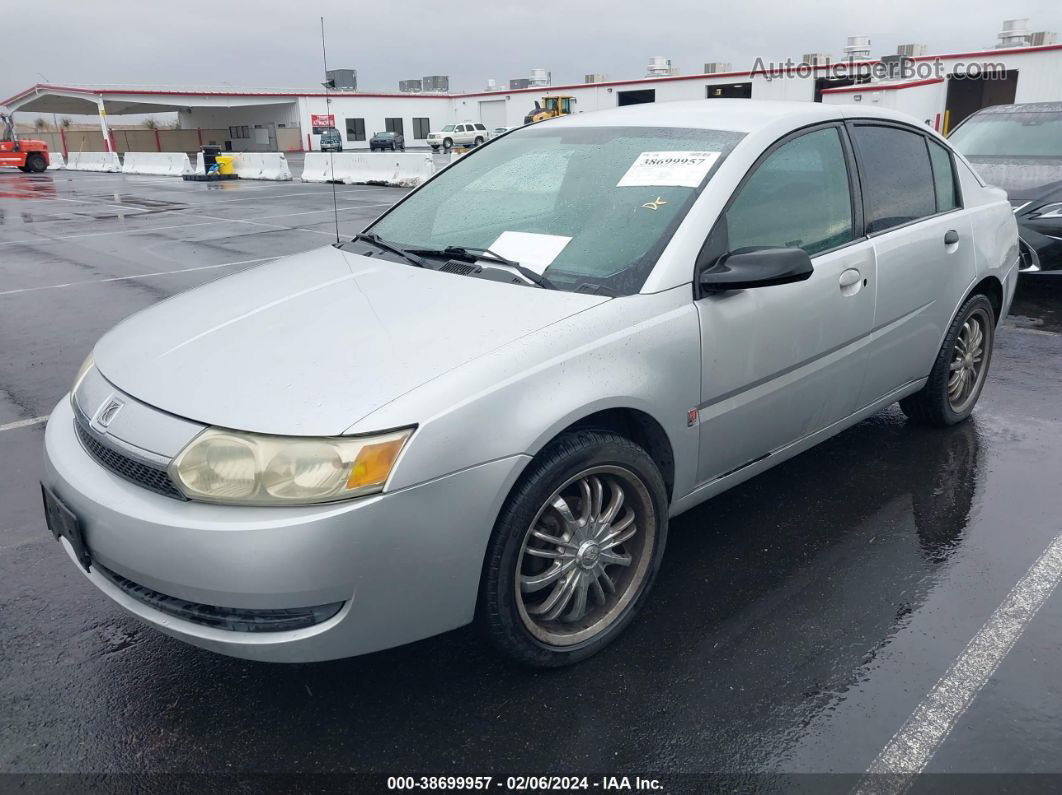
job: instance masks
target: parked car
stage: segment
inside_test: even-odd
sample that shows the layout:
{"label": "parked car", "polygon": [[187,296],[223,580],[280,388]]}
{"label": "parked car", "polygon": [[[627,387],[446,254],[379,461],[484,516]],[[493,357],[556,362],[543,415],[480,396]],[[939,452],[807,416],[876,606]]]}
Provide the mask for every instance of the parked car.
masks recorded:
{"label": "parked car", "polygon": [[375,132],[370,141],[370,150],[375,151],[379,150],[404,151],[404,135],[393,132]]}
{"label": "parked car", "polygon": [[515,128],[511,127],[495,127],[491,132],[491,138],[496,137],[506,133]]}
{"label": "parked car", "polygon": [[995,330],[1012,302],[1018,269],[1017,226],[1003,190],[984,186],[964,158],[915,119],[878,108],[721,99],[631,106],[522,128],[444,168],[350,241],[264,264],[161,302],[129,318],[101,338],[47,424],[43,486],[48,524],[87,579],[130,613],[167,634],[213,651],[262,661],[311,661],[355,655],[407,643],[475,621],[501,651],[529,665],[558,666],[584,659],[617,638],[644,604],[664,553],[670,519],[898,402],[911,421],[944,426],[964,421],[974,409],[989,370]]}
{"label": "parked car", "polygon": [[440,148],[448,150],[455,146],[477,146],[483,143],[490,137],[485,125],[478,123],[465,122],[460,124],[449,124],[444,126],[441,131],[429,133],[427,141],[434,151]]}
{"label": "parked car", "polygon": [[964,154],[985,181],[1006,190],[1018,222],[1023,273],[1056,276],[1062,275],[1062,102],[994,106],[982,109],[969,117],[951,133],[950,139],[954,147]]}
{"label": "parked car", "polygon": [[320,147],[321,151],[343,152],[343,139],[338,129],[331,127],[324,130],[320,136]]}

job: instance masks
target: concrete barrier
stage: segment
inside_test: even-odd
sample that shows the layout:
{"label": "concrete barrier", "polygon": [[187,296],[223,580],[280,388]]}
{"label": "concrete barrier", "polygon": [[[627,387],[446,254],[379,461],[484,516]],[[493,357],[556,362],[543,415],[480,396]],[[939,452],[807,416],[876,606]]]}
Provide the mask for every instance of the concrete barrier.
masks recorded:
{"label": "concrete barrier", "polygon": [[65,167],[70,170],[105,172],[117,173],[121,171],[121,165],[118,155],[113,152],[70,152]]}
{"label": "concrete barrier", "polygon": [[234,172],[242,179],[281,180],[291,180],[292,176],[285,157],[284,153],[255,153],[244,152],[240,153],[224,153],[228,154],[234,154]]}
{"label": "concrete barrier", "polygon": [[49,163],[48,166],[48,170],[58,170],[66,168],[63,156],[61,152],[49,151],[48,156]]}
{"label": "concrete barrier", "polygon": [[126,152],[122,166],[122,173],[129,174],[134,174],[168,176],[179,176],[192,173],[192,168],[187,155],[183,153],[155,152]]}
{"label": "concrete barrier", "polygon": [[432,155],[422,153],[306,153],[302,180],[306,182],[327,182],[332,180],[346,184],[380,184],[407,187],[418,186],[435,172]]}

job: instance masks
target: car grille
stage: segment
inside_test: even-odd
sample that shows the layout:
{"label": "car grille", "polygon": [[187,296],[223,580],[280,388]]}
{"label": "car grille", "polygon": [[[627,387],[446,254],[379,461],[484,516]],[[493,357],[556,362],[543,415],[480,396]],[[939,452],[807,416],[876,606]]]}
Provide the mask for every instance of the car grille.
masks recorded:
{"label": "car grille", "polygon": [[129,481],[158,494],[175,499],[186,501],[186,497],[176,488],[165,469],[133,458],[100,441],[88,426],[88,422],[79,411],[75,411],[74,425],[79,439],[86,450],[95,460],[112,472]]}
{"label": "car grille", "polygon": [[123,592],[140,602],[159,611],[193,623],[225,630],[243,632],[274,632],[287,631],[309,627],[323,622],[336,615],[343,606],[344,602],[340,602],[311,607],[280,609],[246,609],[221,607],[193,602],[163,594],[134,582],[93,562],[92,566]]}

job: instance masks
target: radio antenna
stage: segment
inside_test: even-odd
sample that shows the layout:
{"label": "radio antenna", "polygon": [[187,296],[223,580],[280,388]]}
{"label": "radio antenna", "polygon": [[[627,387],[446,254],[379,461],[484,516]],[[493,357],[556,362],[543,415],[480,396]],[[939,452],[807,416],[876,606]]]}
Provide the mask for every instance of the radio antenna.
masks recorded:
{"label": "radio antenna", "polygon": [[[325,80],[323,84],[326,103],[326,120],[332,118],[331,107],[331,100],[328,92],[332,81],[328,74],[327,58],[325,36],[325,21],[323,15],[320,19],[321,27],[322,60],[325,74]],[[342,245],[340,236],[338,210],[334,171],[334,152],[329,151],[329,159],[330,181],[332,189],[336,242],[337,247]]]}

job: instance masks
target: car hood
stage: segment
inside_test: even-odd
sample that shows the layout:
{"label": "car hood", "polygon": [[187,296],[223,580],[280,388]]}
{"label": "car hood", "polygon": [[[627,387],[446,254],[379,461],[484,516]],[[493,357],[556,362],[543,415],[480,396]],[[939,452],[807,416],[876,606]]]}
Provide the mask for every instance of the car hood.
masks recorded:
{"label": "car hood", "polygon": [[969,161],[981,177],[986,183],[1005,189],[1011,202],[1021,202],[1033,200],[1062,187],[1062,160],[1035,158],[975,157],[967,157]]}
{"label": "car hood", "polygon": [[273,262],[187,292],[134,315],[104,335],[94,350],[97,369],[117,388],[164,411],[207,424],[257,432],[291,435],[339,435],[370,412],[444,373],[558,321],[610,299],[605,297],[544,290],[425,270],[386,259],[357,255],[328,247]]}

